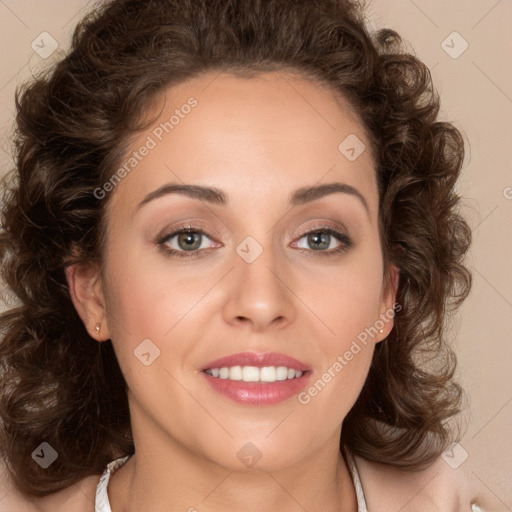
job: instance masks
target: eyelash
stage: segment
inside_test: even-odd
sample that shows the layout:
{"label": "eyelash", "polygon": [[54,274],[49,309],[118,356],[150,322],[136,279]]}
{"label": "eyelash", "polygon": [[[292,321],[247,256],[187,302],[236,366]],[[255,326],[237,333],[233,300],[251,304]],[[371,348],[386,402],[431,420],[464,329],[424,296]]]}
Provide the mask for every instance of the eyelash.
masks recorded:
{"label": "eyelash", "polygon": [[[171,233],[160,235],[156,243],[161,250],[168,256],[187,259],[201,257],[201,252],[209,249],[199,249],[192,251],[178,251],[167,246],[166,242],[178,235],[185,233],[195,233],[203,235],[213,240],[205,231],[200,228],[189,225],[176,227]],[[316,251],[312,249],[296,248],[301,252],[311,253],[313,252],[317,255],[322,257],[335,255],[349,250],[353,245],[352,239],[344,232],[332,226],[319,225],[312,228],[301,235],[298,239],[299,240],[310,234],[315,234],[321,232],[335,237],[342,245],[329,251]]]}

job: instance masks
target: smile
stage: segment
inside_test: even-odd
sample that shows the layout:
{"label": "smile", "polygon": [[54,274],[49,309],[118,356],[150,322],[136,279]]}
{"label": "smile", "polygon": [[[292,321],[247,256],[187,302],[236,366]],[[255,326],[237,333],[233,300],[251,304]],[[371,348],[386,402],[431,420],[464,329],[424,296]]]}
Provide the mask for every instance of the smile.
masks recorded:
{"label": "smile", "polygon": [[292,357],[278,353],[258,353],[249,351],[235,354],[212,361],[202,367],[201,372],[210,388],[218,395],[243,405],[260,406],[267,406],[276,404],[291,398],[301,392],[311,378],[312,367]]}

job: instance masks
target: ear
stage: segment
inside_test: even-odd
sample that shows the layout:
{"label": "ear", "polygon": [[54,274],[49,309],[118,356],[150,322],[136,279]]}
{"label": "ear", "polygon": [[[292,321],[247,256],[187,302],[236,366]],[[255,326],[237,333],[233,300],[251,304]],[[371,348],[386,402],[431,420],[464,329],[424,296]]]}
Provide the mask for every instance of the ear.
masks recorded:
{"label": "ear", "polygon": [[79,263],[75,263],[65,268],[65,273],[72,301],[90,336],[99,341],[105,341],[109,339],[110,335],[107,320],[105,300],[102,285],[101,272],[97,265]]}
{"label": "ear", "polygon": [[381,333],[379,332],[375,337],[375,342],[377,343],[385,339],[391,331],[394,325],[394,311],[402,309],[400,305],[395,306],[400,274],[399,268],[393,264],[389,264],[385,276],[381,297],[379,321],[377,320],[379,327],[384,331]]}

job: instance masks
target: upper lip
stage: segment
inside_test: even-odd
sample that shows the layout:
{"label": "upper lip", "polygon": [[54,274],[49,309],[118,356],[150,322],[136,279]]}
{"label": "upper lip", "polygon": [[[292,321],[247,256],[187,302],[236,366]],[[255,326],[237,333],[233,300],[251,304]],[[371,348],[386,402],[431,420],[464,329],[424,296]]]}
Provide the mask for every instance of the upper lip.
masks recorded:
{"label": "upper lip", "polygon": [[281,353],[271,352],[264,353],[250,352],[243,352],[230,355],[213,361],[209,363],[202,368],[202,372],[207,369],[238,366],[253,366],[257,367],[274,366],[283,366],[304,372],[311,370],[310,366],[294,358]]}

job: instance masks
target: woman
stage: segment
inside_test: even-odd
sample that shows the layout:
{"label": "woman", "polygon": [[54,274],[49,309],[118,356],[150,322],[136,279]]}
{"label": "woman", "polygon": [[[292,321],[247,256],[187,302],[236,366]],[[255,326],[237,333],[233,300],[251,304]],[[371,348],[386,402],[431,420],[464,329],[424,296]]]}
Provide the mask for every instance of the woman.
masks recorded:
{"label": "woman", "polygon": [[436,120],[440,104],[425,64],[402,50],[400,36],[389,29],[370,35],[360,5],[349,0],[152,0],[116,0],[100,4],[77,26],[71,50],[48,77],[38,79],[17,94],[17,166],[3,206],[1,243],[3,277],[20,304],[2,315],[1,445],[3,457],[16,488],[38,510],[130,511],[333,510],[478,510],[479,494],[439,457],[456,438],[446,422],[458,413],[463,392],[453,380],[455,359],[445,340],[444,317],[467,297],[472,279],[462,261],[471,241],[469,227],[456,211],[459,198],[453,189],[465,156],[461,134],[450,124]]}

